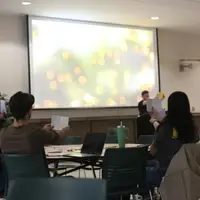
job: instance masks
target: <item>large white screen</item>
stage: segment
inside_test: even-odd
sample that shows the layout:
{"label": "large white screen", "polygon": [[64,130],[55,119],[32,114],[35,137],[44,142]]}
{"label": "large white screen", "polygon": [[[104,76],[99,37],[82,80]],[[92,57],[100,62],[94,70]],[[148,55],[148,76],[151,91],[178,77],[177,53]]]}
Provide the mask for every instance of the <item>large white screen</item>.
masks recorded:
{"label": "large white screen", "polygon": [[148,29],[122,26],[83,22],[47,18],[29,17],[29,24],[30,64],[31,93],[35,96],[36,101],[35,108],[59,108],[82,107],[113,107],[136,106],[140,98],[140,94],[142,90],[149,90],[153,97],[158,91],[158,73],[157,56],[156,31],[153,29]]}

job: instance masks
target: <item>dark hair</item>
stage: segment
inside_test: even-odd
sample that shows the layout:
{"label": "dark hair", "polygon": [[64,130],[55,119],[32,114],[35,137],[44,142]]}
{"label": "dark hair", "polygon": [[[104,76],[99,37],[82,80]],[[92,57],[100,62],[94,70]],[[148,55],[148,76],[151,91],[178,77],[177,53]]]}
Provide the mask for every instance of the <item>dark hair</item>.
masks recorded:
{"label": "dark hair", "polygon": [[178,139],[182,141],[180,142],[187,143],[194,142],[196,138],[196,131],[192,115],[190,111],[190,105],[188,97],[185,93],[180,91],[176,91],[169,96],[168,101],[168,110],[167,115],[164,121],[168,121],[168,122],[172,128],[175,128],[178,133]]}
{"label": "dark hair", "polygon": [[146,95],[144,94],[149,94],[149,91],[145,90],[143,92],[142,90],[141,96]]}
{"label": "dark hair", "polygon": [[27,114],[32,107],[35,101],[34,96],[30,94],[21,92],[17,92],[17,93],[13,95],[10,99],[9,104],[10,111],[15,119],[17,120],[24,119]]}

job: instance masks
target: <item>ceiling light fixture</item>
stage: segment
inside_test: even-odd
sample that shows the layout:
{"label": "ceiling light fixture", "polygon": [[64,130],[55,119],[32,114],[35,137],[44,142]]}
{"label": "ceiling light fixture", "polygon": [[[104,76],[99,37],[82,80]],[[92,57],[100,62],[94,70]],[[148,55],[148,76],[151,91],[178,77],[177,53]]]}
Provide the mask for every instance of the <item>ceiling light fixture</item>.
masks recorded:
{"label": "ceiling light fixture", "polygon": [[31,5],[31,2],[27,1],[23,1],[22,4],[22,5],[26,6]]}
{"label": "ceiling light fixture", "polygon": [[159,17],[151,17],[151,20],[159,20]]}

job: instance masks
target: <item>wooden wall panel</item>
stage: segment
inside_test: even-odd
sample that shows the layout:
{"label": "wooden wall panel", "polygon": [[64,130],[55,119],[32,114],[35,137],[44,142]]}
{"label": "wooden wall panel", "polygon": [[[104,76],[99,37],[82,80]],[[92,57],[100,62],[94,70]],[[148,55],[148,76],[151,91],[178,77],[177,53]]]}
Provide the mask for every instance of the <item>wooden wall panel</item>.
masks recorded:
{"label": "wooden wall panel", "polygon": [[[119,124],[120,126],[120,119],[110,119],[108,120],[93,120],[92,123],[92,132],[103,132],[107,133],[109,128],[116,128]],[[134,121],[131,119],[124,119],[123,121],[123,125],[129,129],[128,141],[130,142],[134,142],[136,137],[134,129]]]}
{"label": "wooden wall panel", "polygon": [[[104,117],[84,118],[70,118],[70,130],[69,135],[85,136],[84,135],[85,132],[103,132],[107,133],[109,128],[115,128],[119,125],[121,120],[122,120],[124,125],[128,128],[129,128],[129,137],[128,142],[136,142],[137,135],[137,131],[136,118],[128,116],[127,117],[108,117],[102,118]],[[33,122],[31,123],[42,125],[49,123],[50,123],[50,119],[35,119],[30,121]],[[194,115],[194,120],[198,128],[200,128],[200,115]]]}
{"label": "wooden wall panel", "polygon": [[83,135],[87,132],[90,132],[91,130],[91,124],[90,126],[91,122],[88,120],[84,121],[74,121],[70,122],[70,128],[69,135],[80,136],[85,136]]}
{"label": "wooden wall panel", "polygon": [[[87,132],[102,132],[107,133],[109,128],[116,128],[120,123],[121,119],[116,119],[116,116],[115,118],[101,119],[103,118],[97,119],[99,118],[89,119],[81,119],[75,120],[77,119],[70,120],[70,128],[69,135],[81,136],[84,137],[84,134]],[[124,126],[125,126],[129,129],[128,142],[136,142],[136,138],[137,136],[136,131],[137,133],[136,126],[136,120],[134,119],[127,118],[126,120],[125,117],[122,121]],[[32,120],[31,122],[38,125],[42,126],[45,124],[50,123],[50,119],[40,119],[36,120]]]}
{"label": "wooden wall panel", "polygon": [[111,119],[107,120],[96,120],[92,121],[92,132],[103,132],[107,133],[109,128],[116,128],[120,123],[120,121],[116,119],[113,120]]}

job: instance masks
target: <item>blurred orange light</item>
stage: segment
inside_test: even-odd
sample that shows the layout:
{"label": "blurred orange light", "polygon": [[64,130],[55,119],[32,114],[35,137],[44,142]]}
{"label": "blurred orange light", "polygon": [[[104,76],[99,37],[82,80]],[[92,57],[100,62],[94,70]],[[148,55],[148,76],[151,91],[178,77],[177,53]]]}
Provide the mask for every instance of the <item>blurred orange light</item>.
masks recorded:
{"label": "blurred orange light", "polygon": [[49,106],[51,102],[51,100],[44,100],[44,106]]}
{"label": "blurred orange light", "polygon": [[79,83],[83,85],[85,84],[87,80],[84,76],[80,76],[79,79]]}
{"label": "blurred orange light", "polygon": [[74,70],[75,75],[76,74],[80,74],[81,70],[80,67],[75,67]]}
{"label": "blurred orange light", "polygon": [[126,99],[124,98],[126,97],[120,97],[120,103],[121,105],[125,104]]}
{"label": "blurred orange light", "polygon": [[108,106],[116,106],[117,104],[117,102],[110,98],[108,99],[107,99],[105,103],[107,107]]}
{"label": "blurred orange light", "polygon": [[66,60],[70,59],[69,58],[69,53],[65,52],[62,53],[62,58]]}
{"label": "blurred orange light", "polygon": [[50,84],[50,89],[54,90],[57,89],[57,82],[55,81],[51,81]]}
{"label": "blurred orange light", "polygon": [[64,82],[65,80],[65,76],[63,74],[59,74],[57,77],[58,82]]}
{"label": "blurred orange light", "polygon": [[113,55],[112,51],[107,51],[106,54],[108,57],[112,57],[112,53]]}
{"label": "blurred orange light", "polygon": [[67,73],[63,76],[65,77],[65,81],[70,82],[72,82],[72,78],[70,74],[68,73]]}

